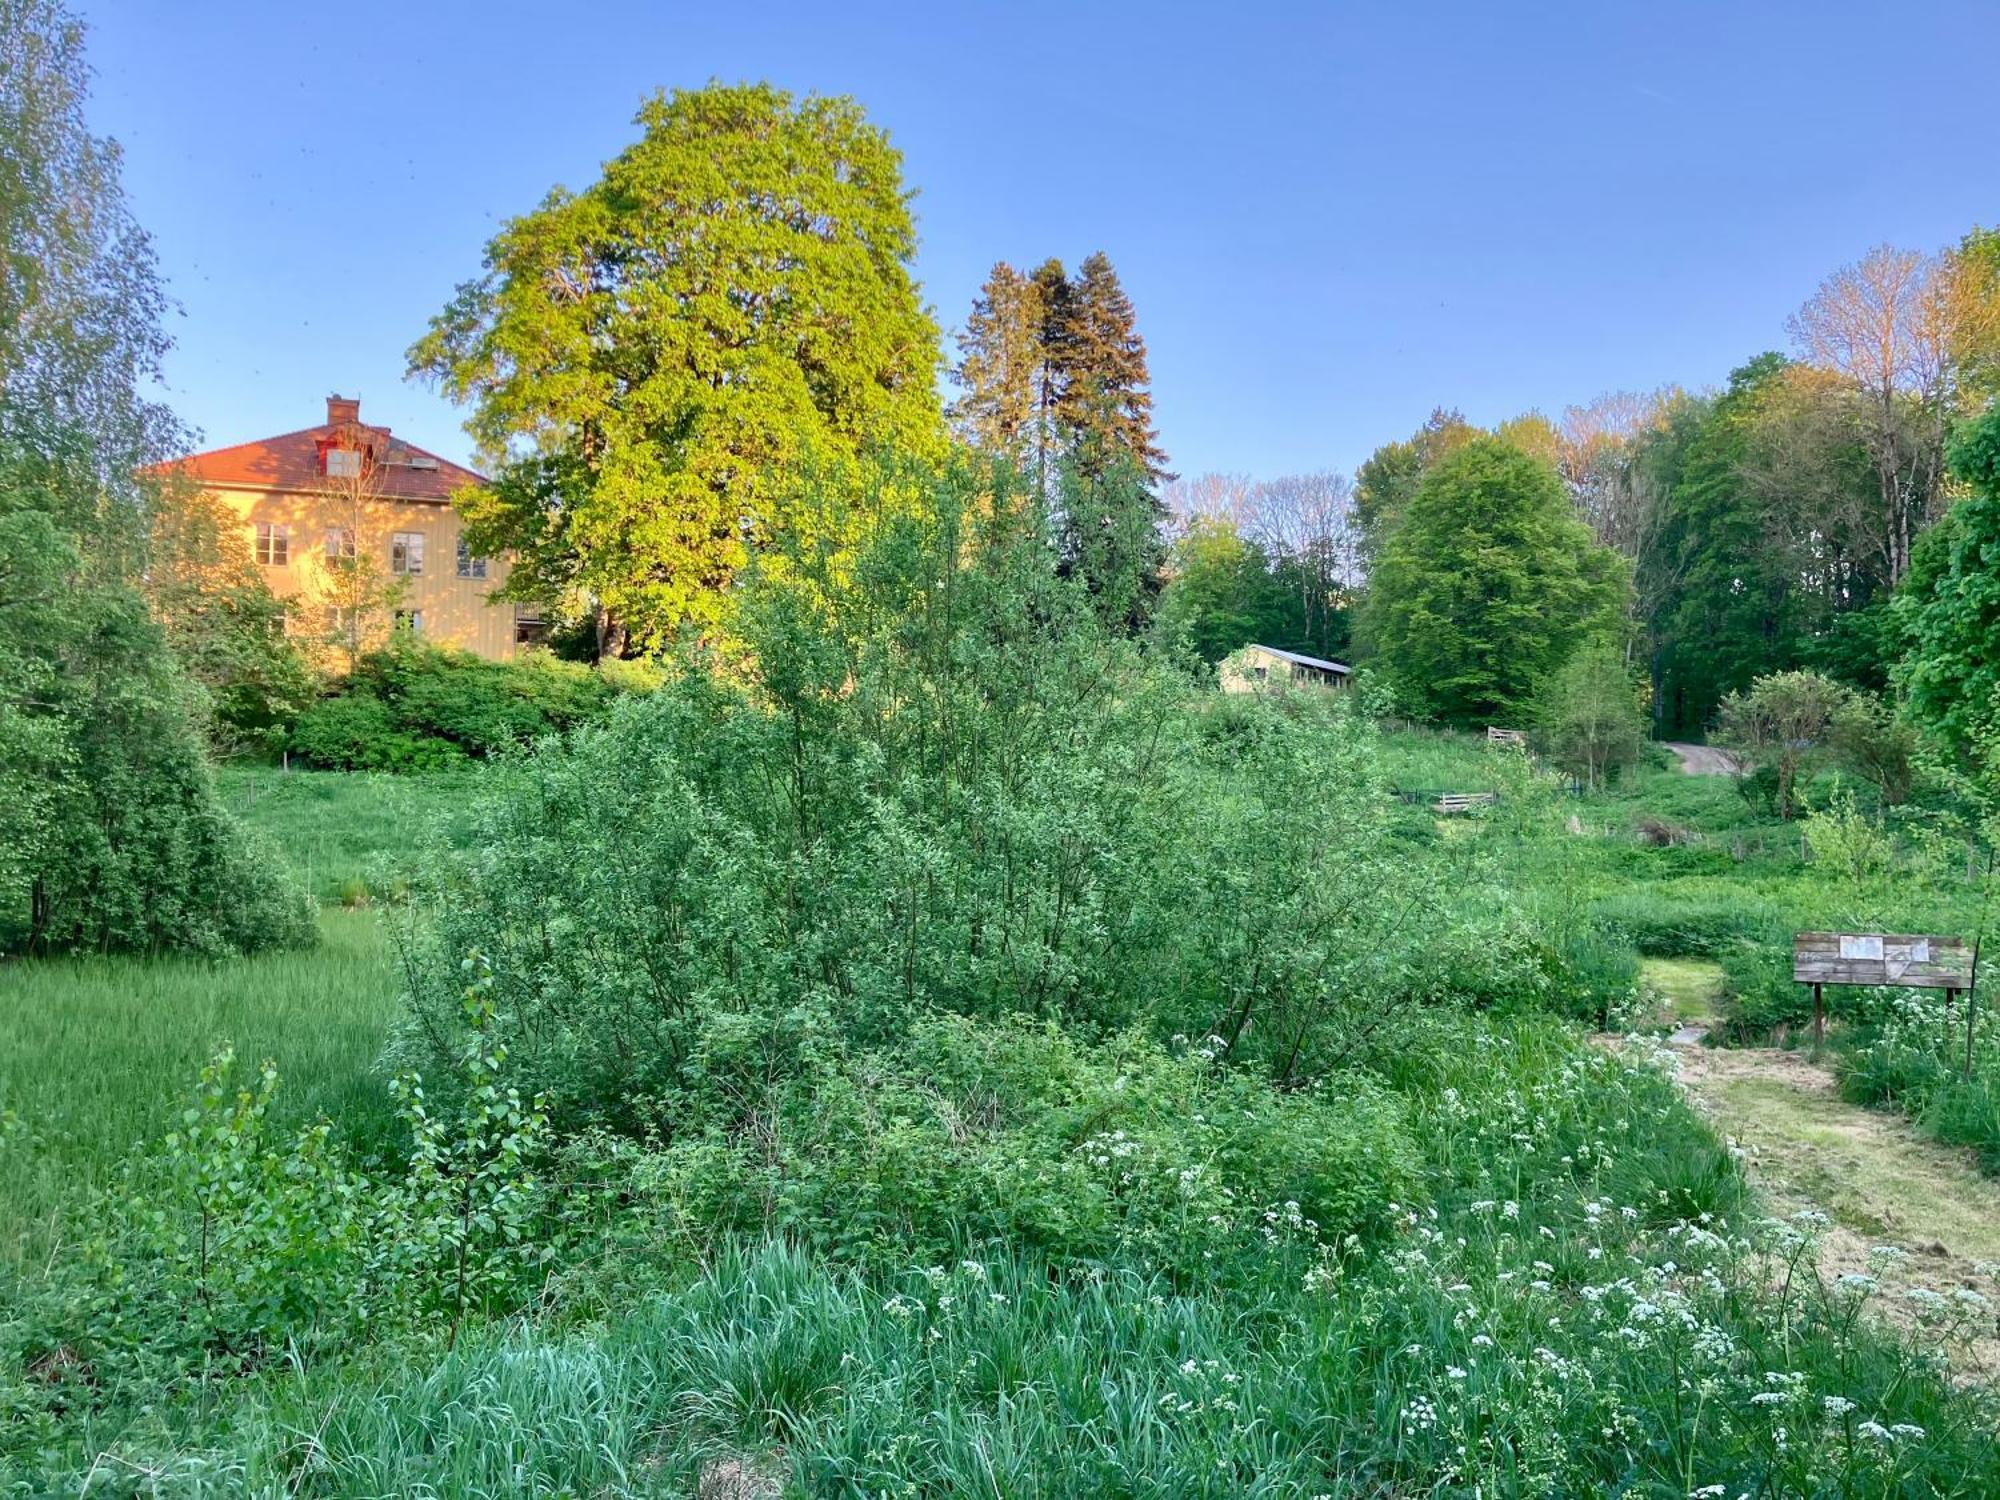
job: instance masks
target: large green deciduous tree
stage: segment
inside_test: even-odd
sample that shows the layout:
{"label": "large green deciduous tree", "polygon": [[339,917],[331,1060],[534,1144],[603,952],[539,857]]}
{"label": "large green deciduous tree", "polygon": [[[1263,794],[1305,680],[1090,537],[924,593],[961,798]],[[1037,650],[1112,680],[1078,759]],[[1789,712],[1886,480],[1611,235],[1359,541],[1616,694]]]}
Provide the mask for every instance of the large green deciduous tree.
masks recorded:
{"label": "large green deciduous tree", "polygon": [[1358,553],[1365,567],[1378,559],[1430,467],[1479,433],[1459,412],[1438,407],[1410,439],[1382,445],[1358,469],[1352,498]]}
{"label": "large green deciduous tree", "polygon": [[1623,559],[1597,542],[1575,514],[1556,472],[1503,440],[1474,436],[1426,471],[1370,578],[1366,606],[1369,642],[1402,701],[1417,713],[1459,724],[1517,721],[1528,711],[1541,684],[1581,645],[1616,634],[1631,583]]}
{"label": "large green deciduous tree", "polygon": [[465,285],[410,352],[410,367],[473,408],[468,426],[497,482],[461,500],[474,550],[516,555],[505,595],[542,600],[570,616],[592,616],[607,655],[721,621],[731,579],[750,558],[803,520],[787,509],[788,475],[804,463],[837,463],[874,446],[932,451],[943,439],[937,390],[938,336],[909,270],[916,239],[898,152],[850,99],[791,96],[767,85],[717,86],[653,97],[637,115],[643,134],[579,194],[557,189],[534,211],[507,223],[487,247],[485,275]]}

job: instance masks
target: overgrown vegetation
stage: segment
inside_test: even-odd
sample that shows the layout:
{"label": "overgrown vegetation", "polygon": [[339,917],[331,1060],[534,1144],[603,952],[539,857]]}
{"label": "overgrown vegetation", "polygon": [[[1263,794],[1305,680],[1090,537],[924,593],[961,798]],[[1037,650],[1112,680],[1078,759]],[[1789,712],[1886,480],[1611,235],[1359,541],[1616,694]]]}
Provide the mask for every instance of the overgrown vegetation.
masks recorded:
{"label": "overgrown vegetation", "polygon": [[440,771],[486,759],[602,717],[619,694],[649,691],[659,680],[656,672],[643,664],[613,661],[594,666],[560,660],[544,652],[532,652],[513,662],[498,662],[400,637],[383,650],[362,655],[337,690],[301,711],[285,739],[286,750],[308,766],[323,770]]}
{"label": "overgrown vegetation", "polygon": [[[1728,1040],[1794,1040],[1808,1003],[1788,964],[1800,926],[1985,933],[1994,727],[1946,699],[1980,678],[1979,513],[1937,543],[1914,540],[1950,496],[1943,435],[1987,370],[1972,314],[1940,333],[1938,385],[1871,387],[1828,332],[1889,253],[1828,284],[1797,322],[1815,366],[1756,361],[1716,400],[1671,399],[1617,431],[1524,418],[1485,435],[1448,412],[1339,483],[1215,503],[1162,578],[1161,469],[1137,318],[1107,258],[994,275],[965,344],[960,449],[945,440],[898,156],[854,104],[723,85],[656,99],[602,181],[514,221],[411,357],[475,410],[500,483],[462,498],[473,545],[515,552],[510,584],[589,641],[602,664],[488,663],[398,640],[306,707],[281,615],[207,511],[129,478],[169,445],[133,378],[158,372],[158,288],[116,197],[115,153],[81,129],[77,28],[54,6],[12,9],[0,133],[35,156],[0,208],[60,291],[0,327],[0,879],[15,1005],[0,1032],[0,1489],[35,1494],[729,1493],[1080,1495],[1983,1495],[2000,1464],[1994,1392],[1954,1382],[1951,1358],[1994,1314],[1979,1286],[1918,1298],[1907,1333],[1877,1320],[1873,1276],[1822,1271],[1811,1211],[1775,1222],[1651,1045],[1661,962],[1699,963]],[[1883,990],[1833,997],[1846,1087],[2000,1163],[1993,1026]],[[1186,668],[1246,628],[1331,648],[1365,569],[1367,673],[1343,693],[1222,696]],[[1748,774],[1695,783],[1640,745],[1642,635],[1658,723],[1700,726],[1718,702]],[[1883,510],[1776,517],[1771,465]],[[1870,698],[1911,640],[1966,659],[1928,675],[1903,663],[1913,716]],[[209,747],[281,746],[322,771],[210,770]],[[1960,434],[1958,480],[1990,491],[1992,415]],[[1984,294],[1963,256],[1903,268],[1932,290]],[[1544,760],[1444,728],[1528,727]],[[109,338],[83,339],[64,308],[108,318]]]}
{"label": "overgrown vegetation", "polygon": [[[1546,1012],[1625,1015],[1637,997],[1634,950],[1719,952],[1769,935],[1719,898],[1725,884],[1763,881],[1774,908],[1813,888],[1789,841],[1761,856],[1567,830],[1568,809],[1624,820],[1679,774],[1641,767],[1612,793],[1575,801],[1516,752],[1379,728],[1362,693],[1342,700],[1223,700],[1108,631],[1085,584],[1055,575],[1033,500],[1004,468],[964,465],[934,480],[922,513],[888,521],[852,570],[795,552],[744,596],[754,676],[690,669],[442,800],[470,803],[399,909],[409,1007],[366,1131],[278,1113],[286,1086],[218,1056],[177,1128],[61,1216],[76,1253],[20,1273],[8,1323],[8,1461],[21,1476],[79,1475],[105,1454],[184,1486],[290,1484],[302,1458],[289,1433],[312,1410],[311,1482],[324,1494],[420,1486],[577,1487],[735,1463],[811,1490],[972,1485],[1105,1494],[1136,1483],[1187,1493],[1343,1493],[1421,1481],[1469,1492],[1842,1482],[1950,1495],[1993,1464],[1991,1413],[1864,1314],[1868,1291],[1810,1274],[1812,1223],[1761,1229],[1736,1162],[1680,1102],[1655,1060],[1594,1049]],[[1402,790],[1481,776],[1502,798],[1480,818],[1447,825]],[[265,774],[272,827],[324,782]],[[1942,1350],[1984,1304],[1940,1304],[1928,1340]],[[505,1435],[447,1394],[507,1391]],[[1718,784],[1704,809],[1740,819],[1743,802]],[[1707,880],[1715,902],[1674,905]]]}

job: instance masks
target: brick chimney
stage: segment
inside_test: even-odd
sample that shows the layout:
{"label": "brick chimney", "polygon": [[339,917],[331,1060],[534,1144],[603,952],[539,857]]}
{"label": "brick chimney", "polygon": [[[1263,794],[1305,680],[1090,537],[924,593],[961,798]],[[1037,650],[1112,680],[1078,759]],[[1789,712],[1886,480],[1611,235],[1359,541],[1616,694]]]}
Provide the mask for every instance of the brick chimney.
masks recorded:
{"label": "brick chimney", "polygon": [[359,423],[359,398],[347,398],[336,395],[329,395],[326,400],[327,426],[341,427]]}

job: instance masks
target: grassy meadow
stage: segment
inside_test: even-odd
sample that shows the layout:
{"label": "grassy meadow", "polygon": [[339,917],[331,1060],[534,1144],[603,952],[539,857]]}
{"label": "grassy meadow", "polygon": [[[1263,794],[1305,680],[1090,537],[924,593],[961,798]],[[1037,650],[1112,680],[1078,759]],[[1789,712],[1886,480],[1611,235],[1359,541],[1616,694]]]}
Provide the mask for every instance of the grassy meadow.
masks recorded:
{"label": "grassy meadow", "polygon": [[0,1155],[0,1267],[16,1270],[64,1253],[71,1209],[117,1181],[137,1149],[171,1129],[202,1065],[226,1046],[251,1066],[270,1059],[285,1081],[276,1108],[279,1122],[294,1126],[324,1114],[353,1142],[375,1145],[394,1119],[377,1063],[400,994],[400,981],[381,914],[432,832],[448,840],[470,779],[342,775],[237,766],[220,776],[228,805],[279,847],[290,867],[320,901],[319,942],[313,948],[226,959],[86,957],[12,961],[0,970],[0,1116],[9,1122]]}
{"label": "grassy meadow", "polygon": [[[195,1379],[191,1396],[137,1412],[33,1406],[0,1470],[24,1494],[49,1481],[86,1495],[668,1495],[1317,1496],[1582,1494],[1621,1474],[1634,1495],[1975,1495],[2000,1457],[1984,1398],[1955,1394],[1932,1354],[1965,1336],[1968,1312],[1947,1306],[1896,1338],[1877,1333],[1867,1287],[1792,1273],[1815,1256],[1824,1222],[1788,1198],[1775,1226],[1710,1127],[1688,1111],[1643,1044],[1617,1054],[1548,1018],[1436,1014],[1377,1044],[1363,1038],[1325,1089],[1388,1099],[1415,1149],[1392,1220],[1338,1242],[1283,1203],[1264,1209],[1254,1253],[1200,1275],[1015,1247],[971,1231],[949,1252],[890,1237],[848,1263],[785,1231],[700,1230],[716,1142],[647,1160],[586,1132],[548,1163],[580,1185],[525,1226],[556,1258],[542,1291],[516,1315],[466,1323],[395,1322],[340,1352]],[[27,1284],[82,1237],[99,1191],[119,1193],[136,1145],[173,1127],[201,1064],[223,1045],[279,1068],[269,1124],[281,1136],[321,1117],[361,1157],[403,1139],[380,1060],[405,984],[387,928],[426,840],[462,845],[475,781],[237,770],[223,777],[230,804],[275,842],[322,903],[317,948],[229,962],[89,958],[11,964],[0,1026],[0,1095],[11,1121],[0,1173],[0,1275]],[[1725,779],[1698,781],[1651,761],[1606,793],[1578,798],[1534,780],[1518,756],[1454,735],[1398,731],[1378,742],[1405,836],[1449,858],[1471,857],[1548,933],[1579,932],[1604,949],[1617,1026],[1656,1030],[1745,1006],[1729,977],[1796,920],[1895,911],[1893,894],[1834,889]],[[846,1211],[860,1216],[910,1122],[886,1118],[856,1164],[829,1138]],[[1497,790],[1498,806],[1468,818],[1433,818],[1433,796]],[[185,1180],[155,1153],[136,1157],[134,1190]],[[1001,1193],[1041,1193],[1025,1162],[996,1178]],[[1125,1173],[1191,1171],[1146,1147]],[[1914,897],[1948,912],[1957,897],[1940,881]],[[1666,845],[1641,837],[1648,822],[1677,830]]]}

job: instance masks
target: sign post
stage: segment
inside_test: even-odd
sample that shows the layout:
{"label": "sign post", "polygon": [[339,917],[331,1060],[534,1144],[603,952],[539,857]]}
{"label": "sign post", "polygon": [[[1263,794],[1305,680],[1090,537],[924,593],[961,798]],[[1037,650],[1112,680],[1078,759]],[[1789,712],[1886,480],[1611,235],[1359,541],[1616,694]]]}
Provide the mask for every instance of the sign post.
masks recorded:
{"label": "sign post", "polygon": [[[1828,984],[1859,986],[1893,986],[1944,989],[1948,1008],[1961,990],[1971,991],[1974,975],[1974,952],[1959,938],[1945,936],[1819,932],[1797,933],[1794,946],[1794,980],[1813,989],[1815,1045],[1823,1044],[1825,1032],[1823,987]],[[1968,1021],[1973,1006],[1968,998]]]}

